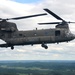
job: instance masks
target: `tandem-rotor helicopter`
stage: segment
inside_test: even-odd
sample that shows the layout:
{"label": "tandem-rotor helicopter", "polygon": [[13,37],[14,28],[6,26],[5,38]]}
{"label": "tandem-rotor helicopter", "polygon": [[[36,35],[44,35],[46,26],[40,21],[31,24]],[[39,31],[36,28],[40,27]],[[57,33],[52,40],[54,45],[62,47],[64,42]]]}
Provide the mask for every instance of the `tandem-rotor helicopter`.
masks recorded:
{"label": "tandem-rotor helicopter", "polygon": [[47,15],[46,13],[42,14],[33,15],[20,17],[13,18],[9,18],[5,19],[0,18],[0,39],[1,39],[7,43],[3,44],[0,44],[0,47],[4,47],[8,48],[6,47],[11,47],[11,49],[14,49],[14,46],[25,45],[31,45],[33,46],[35,44],[41,44],[42,47],[46,49],[48,49],[47,43],[54,43],[67,42],[73,40],[75,37],[75,35],[70,32],[69,28],[68,23],[75,23],[75,22],[68,22],[64,20],[60,17],[48,9],[44,9],[44,10],[53,16],[57,19],[63,21],[61,22],[57,22],[43,23],[38,23],[39,25],[50,24],[57,24],[55,28],[51,29],[42,29],[38,30],[36,27],[36,30],[21,31],[18,30],[16,24],[11,22],[7,22],[7,20],[17,20],[27,18],[34,17],[38,16]]}

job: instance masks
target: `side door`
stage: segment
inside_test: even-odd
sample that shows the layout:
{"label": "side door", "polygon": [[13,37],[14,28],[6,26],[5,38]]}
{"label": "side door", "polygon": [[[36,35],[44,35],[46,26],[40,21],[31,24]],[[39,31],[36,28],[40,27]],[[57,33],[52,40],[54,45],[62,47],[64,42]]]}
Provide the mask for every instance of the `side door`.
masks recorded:
{"label": "side door", "polygon": [[55,30],[55,40],[56,42],[60,42],[61,40],[61,31],[59,30]]}

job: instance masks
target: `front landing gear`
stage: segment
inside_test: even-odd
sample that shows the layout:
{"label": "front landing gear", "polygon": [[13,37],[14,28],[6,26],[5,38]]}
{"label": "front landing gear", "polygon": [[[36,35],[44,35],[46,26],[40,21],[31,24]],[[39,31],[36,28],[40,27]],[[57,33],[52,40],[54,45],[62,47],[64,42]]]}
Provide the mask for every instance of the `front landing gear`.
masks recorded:
{"label": "front landing gear", "polygon": [[47,45],[43,43],[41,46],[46,49],[48,49],[48,46]]}

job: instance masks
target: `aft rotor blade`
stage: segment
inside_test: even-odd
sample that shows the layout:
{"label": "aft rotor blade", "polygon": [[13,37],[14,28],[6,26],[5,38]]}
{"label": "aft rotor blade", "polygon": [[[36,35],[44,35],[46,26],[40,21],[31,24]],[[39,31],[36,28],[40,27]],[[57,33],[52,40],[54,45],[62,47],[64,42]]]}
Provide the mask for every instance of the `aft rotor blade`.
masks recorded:
{"label": "aft rotor blade", "polygon": [[60,24],[62,22],[52,22],[48,23],[38,23],[39,25],[50,24]]}
{"label": "aft rotor blade", "polygon": [[8,18],[4,20],[15,20],[27,18],[35,17],[39,16],[48,15],[45,13],[41,14],[34,15],[26,16],[18,17],[12,18]]}
{"label": "aft rotor blade", "polygon": [[53,16],[57,19],[59,20],[63,20],[63,19],[54,13],[50,10],[48,9],[44,9],[44,10]]}

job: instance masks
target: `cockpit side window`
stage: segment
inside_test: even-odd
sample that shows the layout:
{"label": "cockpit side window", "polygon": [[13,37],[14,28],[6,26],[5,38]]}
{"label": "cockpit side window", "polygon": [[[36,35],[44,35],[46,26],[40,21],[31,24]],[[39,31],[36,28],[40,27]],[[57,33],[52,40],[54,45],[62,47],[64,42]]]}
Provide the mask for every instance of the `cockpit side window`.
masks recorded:
{"label": "cockpit side window", "polygon": [[56,30],[55,32],[55,36],[60,36],[60,30]]}

